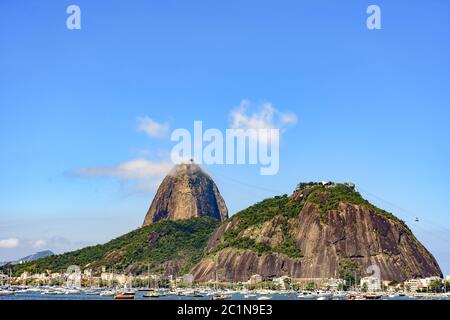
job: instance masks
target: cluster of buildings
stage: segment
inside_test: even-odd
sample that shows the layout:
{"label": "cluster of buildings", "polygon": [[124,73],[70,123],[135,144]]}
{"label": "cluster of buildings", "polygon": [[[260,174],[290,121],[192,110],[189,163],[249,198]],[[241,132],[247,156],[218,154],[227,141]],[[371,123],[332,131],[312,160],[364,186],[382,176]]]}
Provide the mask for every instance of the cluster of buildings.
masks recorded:
{"label": "cluster of buildings", "polygon": [[[178,277],[169,276],[165,277],[159,275],[151,274],[134,275],[103,271],[100,275],[94,276],[91,269],[87,269],[82,272],[78,269],[74,269],[64,273],[42,273],[32,274],[25,272],[18,277],[12,279],[6,275],[0,273],[0,285],[5,285],[9,283],[20,285],[53,285],[80,286],[84,285],[91,286],[132,286],[137,284],[144,285],[157,285],[162,279],[169,285],[191,285],[195,282],[193,276],[189,274]],[[267,279],[260,275],[256,274],[250,276],[248,281],[240,284],[251,286],[256,286],[264,283],[269,286],[281,289],[286,289],[295,284],[297,287],[304,288],[311,284],[316,288],[336,291],[342,289],[346,284],[343,279],[335,278],[326,279],[324,278],[291,278],[288,276],[275,277]],[[414,292],[430,288],[435,282],[445,282],[450,283],[450,275],[444,279],[435,276],[417,279],[411,279],[402,283],[398,283],[390,281],[382,281],[376,277],[371,276],[361,278],[358,286],[353,285],[353,289],[358,289],[371,292],[384,291],[403,291]],[[214,284],[214,281],[210,281],[209,285]]]}
{"label": "cluster of buildings", "polygon": [[333,188],[339,185],[343,185],[353,191],[358,192],[358,189],[357,189],[355,184],[350,182],[341,183],[337,183],[330,181],[322,181],[318,182],[308,182],[300,183],[298,187],[297,186],[297,190],[309,187],[318,186],[322,186],[326,188]]}
{"label": "cluster of buildings", "polygon": [[155,285],[162,280],[167,283],[177,283],[192,284],[194,279],[192,275],[187,275],[180,277],[174,277],[170,276],[166,277],[154,274],[148,274],[137,275],[114,272],[107,272],[104,269],[100,275],[94,275],[91,269],[87,269],[82,272],[78,269],[74,269],[61,273],[38,273],[32,274],[28,272],[24,272],[19,276],[14,278],[0,273],[0,287],[7,284],[22,285],[59,285],[69,287],[87,286],[130,287],[138,285]]}
{"label": "cluster of buildings", "polygon": [[[407,291],[416,292],[425,289],[429,289],[434,283],[444,280],[439,277],[435,276],[431,277],[430,277],[419,279],[411,279],[407,281],[404,282],[404,286]],[[444,279],[446,282],[450,282],[450,276],[448,276]]]}
{"label": "cluster of buildings", "polygon": [[[401,291],[414,292],[426,289],[430,289],[434,283],[450,283],[450,275],[443,279],[439,277],[435,276],[413,279],[403,282],[399,282],[383,280],[373,276],[360,278],[357,285],[352,284],[352,288],[355,290],[374,292],[385,291]],[[315,288],[336,291],[341,290],[344,286],[348,285],[344,279],[334,278],[327,279],[323,278],[291,278],[287,276],[271,278],[270,281],[277,287],[281,289],[288,289],[289,285],[293,284],[304,288],[313,283]],[[251,285],[256,285],[266,281],[261,275],[255,274],[250,277],[246,284]]]}
{"label": "cluster of buildings", "polygon": [[314,286],[318,288],[322,287],[327,288],[331,290],[337,290],[346,282],[342,279],[338,279],[332,278],[328,279],[320,278],[292,278],[288,276],[284,276],[276,277],[269,279],[265,279],[260,275],[256,274],[251,276],[249,280],[245,284],[251,286],[255,286],[263,282],[272,282],[273,286],[281,289],[287,289],[290,285],[294,284],[300,287],[305,287],[309,284],[314,283]]}

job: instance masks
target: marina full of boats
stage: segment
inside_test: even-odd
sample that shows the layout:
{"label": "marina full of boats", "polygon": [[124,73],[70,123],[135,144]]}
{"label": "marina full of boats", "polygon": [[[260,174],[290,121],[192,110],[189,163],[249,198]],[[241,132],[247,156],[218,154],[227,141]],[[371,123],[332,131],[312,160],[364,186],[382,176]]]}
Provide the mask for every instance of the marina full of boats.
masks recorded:
{"label": "marina full of boats", "polygon": [[14,286],[0,288],[0,300],[109,300],[113,299],[118,300],[156,300],[160,299],[165,300],[234,300],[450,300],[450,293],[411,293],[397,292],[393,293],[379,292],[373,292],[367,293],[355,291],[304,291],[282,290],[271,290],[267,289],[251,290],[244,289],[242,290],[203,288],[90,288],[82,288],[50,287],[52,286],[40,287]]}

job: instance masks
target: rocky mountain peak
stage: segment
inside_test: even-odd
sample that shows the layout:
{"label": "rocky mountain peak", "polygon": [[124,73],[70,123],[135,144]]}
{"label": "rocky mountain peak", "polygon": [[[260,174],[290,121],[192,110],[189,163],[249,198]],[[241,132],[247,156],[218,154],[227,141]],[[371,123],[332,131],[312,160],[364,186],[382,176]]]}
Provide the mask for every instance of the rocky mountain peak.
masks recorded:
{"label": "rocky mountain peak", "polygon": [[191,162],[180,164],[175,166],[164,179],[158,189],[145,218],[143,225],[145,226],[161,220],[181,220],[204,216],[212,217],[220,221],[222,221],[228,218],[228,211],[224,201],[216,185],[211,177],[197,164]]}
{"label": "rocky mountain peak", "polygon": [[247,281],[251,275],[258,274],[266,278],[272,278],[287,275],[293,278],[344,278],[356,274],[358,278],[365,276],[367,268],[374,266],[379,267],[381,280],[404,281],[408,279],[443,275],[433,255],[415,238],[412,232],[403,221],[392,214],[375,206],[361,196],[352,183],[312,182],[300,184],[291,196],[284,195],[266,199],[234,215],[228,222],[223,224],[214,232],[207,245],[207,256],[193,269],[192,273],[197,281],[204,282],[215,279],[217,269],[223,279],[229,281]]}

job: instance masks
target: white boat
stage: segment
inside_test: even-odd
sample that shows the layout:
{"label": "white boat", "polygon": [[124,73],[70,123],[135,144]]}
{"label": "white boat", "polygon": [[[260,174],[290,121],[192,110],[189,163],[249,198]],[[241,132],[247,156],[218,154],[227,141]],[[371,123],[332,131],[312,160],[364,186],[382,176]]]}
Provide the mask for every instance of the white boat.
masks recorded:
{"label": "white boat", "polygon": [[270,300],[273,298],[270,296],[261,296],[256,299],[258,300]]}
{"label": "white boat", "polygon": [[64,289],[64,294],[68,295],[69,294],[79,294],[81,291],[77,289],[66,289],[65,291]]}
{"label": "white boat", "polygon": [[161,295],[156,292],[152,292],[154,291],[147,293],[143,295],[143,297],[148,298],[156,298],[161,297],[159,296]]}
{"label": "white boat", "polygon": [[55,295],[62,294],[62,292],[53,290],[45,290],[40,293],[43,295]]}
{"label": "white boat", "polygon": [[212,300],[226,300],[231,298],[231,295],[223,294],[216,294],[212,296]]}
{"label": "white boat", "polygon": [[298,294],[298,298],[301,299],[314,299],[318,297],[317,294],[316,294],[312,292],[307,291],[303,291],[303,292]]}
{"label": "white boat", "polygon": [[256,294],[245,294],[244,297],[245,298],[247,299],[256,297]]}
{"label": "white boat", "polygon": [[136,291],[132,289],[127,289],[125,288],[121,293],[122,295],[133,296],[136,294]]}
{"label": "white boat", "polygon": [[100,291],[96,290],[88,290],[90,291],[85,291],[85,294],[88,295],[99,295],[100,293]]}
{"label": "white boat", "polygon": [[13,291],[7,290],[0,290],[0,296],[2,296],[13,295],[14,293]]}
{"label": "white boat", "polygon": [[346,292],[336,291],[338,292],[334,292],[333,295],[333,299],[337,299],[338,300],[346,298],[347,295]]}
{"label": "white boat", "polygon": [[178,290],[177,295],[183,296],[194,297],[202,297],[205,295],[199,292],[201,291],[195,290],[186,290],[184,291],[179,291]]}
{"label": "white boat", "polygon": [[232,295],[237,294],[240,292],[236,290],[227,289],[223,291],[226,293],[224,294]]}
{"label": "white boat", "polygon": [[107,290],[100,292],[100,294],[98,295],[103,296],[114,296],[116,295],[116,291],[114,290]]}
{"label": "white boat", "polygon": [[328,291],[319,291],[318,293],[317,291],[318,300],[331,300],[333,297],[333,293]]}

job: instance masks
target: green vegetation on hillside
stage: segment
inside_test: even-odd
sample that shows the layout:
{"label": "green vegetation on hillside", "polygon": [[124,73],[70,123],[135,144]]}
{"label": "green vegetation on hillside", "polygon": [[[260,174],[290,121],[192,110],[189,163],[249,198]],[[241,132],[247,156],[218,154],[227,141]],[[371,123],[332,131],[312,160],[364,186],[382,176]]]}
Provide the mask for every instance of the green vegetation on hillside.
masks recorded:
{"label": "green vegetation on hillside", "polygon": [[[233,219],[239,219],[238,225],[224,233],[223,241],[218,246],[215,251],[230,247],[239,249],[243,249],[255,251],[260,255],[274,252],[283,254],[293,258],[297,258],[301,257],[301,252],[297,247],[293,239],[288,231],[288,220],[297,216],[303,207],[303,203],[292,201],[292,199],[286,195],[282,195],[267,199],[253,205],[246,209],[239,212],[233,216]],[[272,247],[264,243],[258,243],[254,240],[243,236],[238,236],[240,232],[248,228],[262,225],[262,224],[275,218],[277,216],[281,216],[285,218],[282,223],[283,237],[282,241],[279,245]]]}
{"label": "green vegetation on hillside", "polygon": [[[103,267],[120,272],[140,273],[146,271],[149,264],[151,272],[163,272],[164,264],[168,263],[182,274],[187,272],[202,259],[208,239],[220,223],[213,218],[204,217],[187,220],[171,221],[162,221],[133,231],[102,245],[97,245],[60,255],[48,257],[32,262],[11,267],[16,276],[25,271],[32,273],[50,272],[63,272],[71,265],[77,265],[84,269],[90,268],[97,275]],[[281,254],[296,260],[303,256],[292,235],[298,216],[306,203],[314,203],[318,208],[321,222],[327,224],[328,211],[338,209],[340,202],[364,206],[381,216],[400,224],[411,233],[404,222],[387,212],[376,207],[363,198],[350,184],[334,184],[304,183],[299,185],[293,196],[282,195],[263,200],[234,215],[231,219],[237,222],[225,232],[220,242],[210,255],[226,248],[233,248],[253,251],[259,255],[270,254]],[[261,235],[262,230],[270,230],[270,236]],[[346,271],[350,267],[343,262],[342,269]],[[230,223],[229,219],[222,223]]]}
{"label": "green vegetation on hillside", "polygon": [[339,278],[345,280],[345,285],[343,289],[345,289],[352,284],[359,283],[359,281],[361,277],[362,272],[361,267],[357,261],[345,258],[339,262]]}
{"label": "green vegetation on hillside", "polygon": [[13,272],[18,275],[25,271],[33,273],[44,272],[48,270],[55,272],[65,271],[69,265],[77,265],[83,268],[92,268],[94,272],[98,273],[104,265],[109,271],[113,268],[117,271],[131,271],[137,273],[146,271],[148,264],[153,272],[161,271],[163,263],[169,261],[177,261],[181,268],[180,273],[187,272],[194,265],[201,260],[207,240],[220,222],[210,217],[203,217],[186,220],[172,221],[162,221],[133,231],[102,245],[98,245],[59,255],[45,258],[29,263],[13,266]]}
{"label": "green vegetation on hillside", "polygon": [[289,257],[294,259],[303,257],[300,250],[297,246],[294,240],[289,232],[289,229],[288,220],[284,220],[282,225],[282,229],[284,237],[282,242],[280,244],[273,248],[274,251],[280,253],[284,254]]}
{"label": "green vegetation on hillside", "polygon": [[[363,206],[379,215],[384,217],[401,225],[410,233],[409,229],[403,221],[386,211],[378,208],[366,200],[357,192],[352,184],[339,184],[329,183],[325,185],[321,183],[310,182],[308,183],[300,183],[292,197],[286,195],[278,196],[261,201],[236,214],[231,218],[239,220],[237,224],[225,232],[222,240],[213,252],[219,251],[225,248],[232,248],[250,250],[255,251],[259,255],[273,253],[278,253],[283,254],[291,258],[298,258],[302,257],[300,250],[297,246],[289,231],[289,222],[296,218],[306,203],[312,203],[318,206],[320,218],[320,221],[325,224],[328,222],[328,211],[338,209],[339,203],[345,203]],[[265,223],[273,219],[278,216],[282,216],[283,218],[281,227],[283,236],[281,243],[273,247],[263,242],[257,242],[247,236],[243,235],[244,230],[261,226]]]}
{"label": "green vegetation on hillside", "polygon": [[253,251],[261,255],[265,253],[270,252],[271,248],[267,244],[261,243],[256,243],[253,239],[246,237],[233,237],[235,238],[230,238],[227,240],[223,242],[217,247],[215,251],[219,251],[225,248],[230,247],[238,249],[249,250]]}
{"label": "green vegetation on hillside", "polygon": [[237,235],[237,234],[251,226],[259,225],[274,218],[276,215],[281,215],[288,219],[296,217],[303,207],[303,203],[293,201],[286,194],[284,195],[266,199],[251,206],[239,212],[233,216],[233,219],[239,219],[239,225],[229,232]]}
{"label": "green vegetation on hillside", "polygon": [[392,214],[373,205],[365,199],[356,191],[344,184],[336,184],[330,187],[323,186],[322,184],[308,183],[304,183],[298,185],[298,190],[303,189],[306,187],[310,187],[311,189],[308,194],[306,202],[307,201],[317,204],[322,214],[321,217],[322,222],[326,222],[326,217],[325,213],[330,210],[334,210],[338,208],[339,203],[346,203],[363,206],[373,211],[377,214],[402,225],[409,231],[409,229],[403,221]]}

